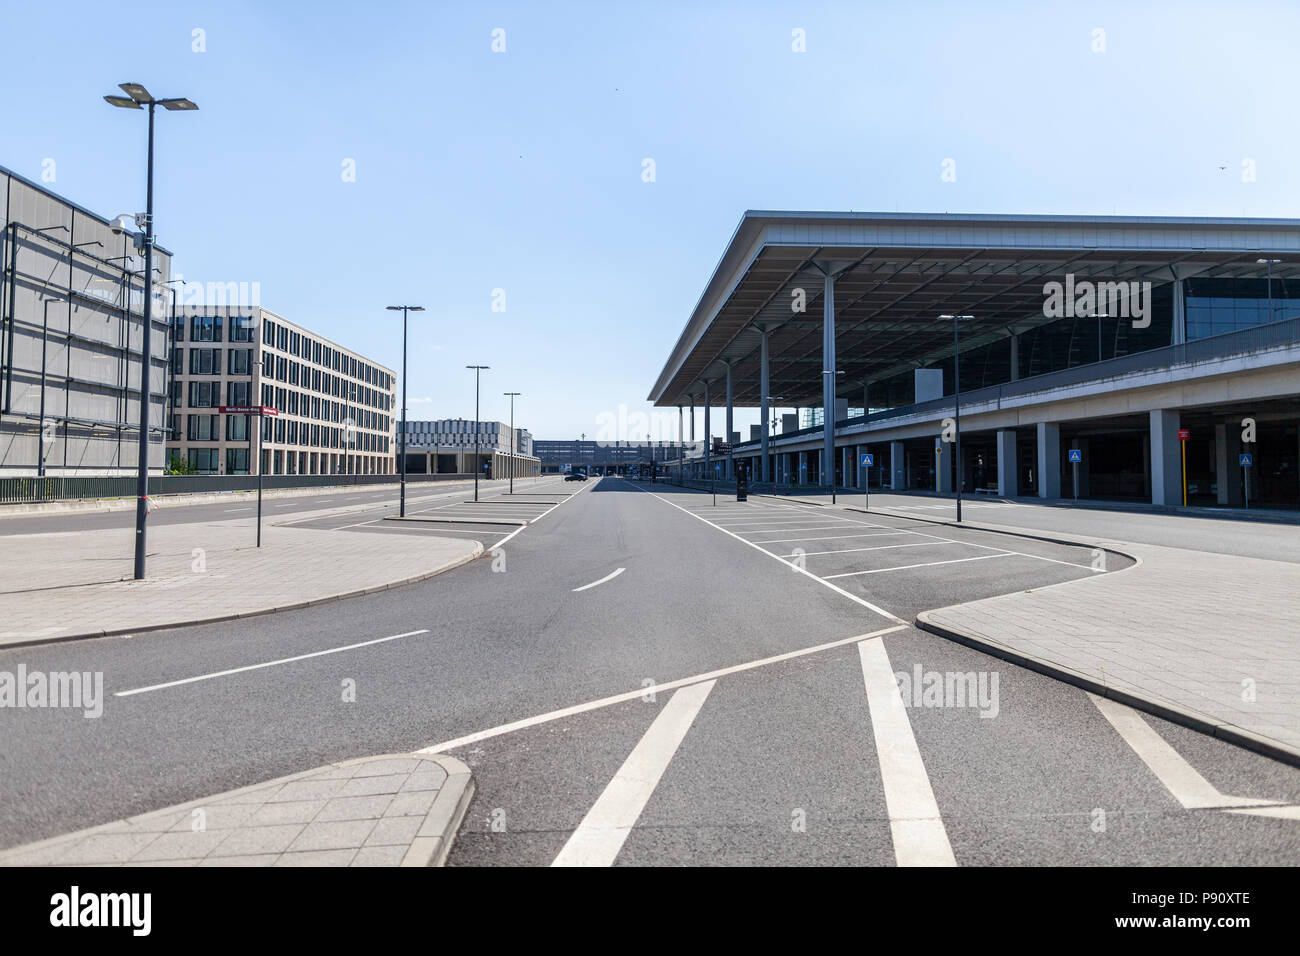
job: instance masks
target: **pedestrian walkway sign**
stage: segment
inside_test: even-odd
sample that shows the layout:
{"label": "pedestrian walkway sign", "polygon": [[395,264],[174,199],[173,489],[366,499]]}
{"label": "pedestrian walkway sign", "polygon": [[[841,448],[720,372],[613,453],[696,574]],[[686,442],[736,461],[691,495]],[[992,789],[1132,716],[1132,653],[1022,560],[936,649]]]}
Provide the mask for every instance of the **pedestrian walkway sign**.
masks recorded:
{"label": "pedestrian walkway sign", "polygon": [[860,463],[862,467],[870,467],[874,465],[874,458],[873,454],[867,453],[862,453]]}
{"label": "pedestrian walkway sign", "polygon": [[1082,449],[1069,449],[1069,462],[1074,463],[1080,463],[1082,460]]}
{"label": "pedestrian walkway sign", "polygon": [[1249,453],[1241,453],[1239,456],[1239,465],[1243,467],[1250,467],[1253,463],[1253,456]]}

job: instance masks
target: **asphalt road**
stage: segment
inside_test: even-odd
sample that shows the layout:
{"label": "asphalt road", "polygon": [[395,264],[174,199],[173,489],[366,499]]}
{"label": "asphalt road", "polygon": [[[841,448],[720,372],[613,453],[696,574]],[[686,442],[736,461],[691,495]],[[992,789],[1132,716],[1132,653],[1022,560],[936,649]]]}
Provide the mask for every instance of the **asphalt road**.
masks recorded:
{"label": "asphalt road", "polygon": [[[11,846],[347,758],[443,745],[474,768],[478,790],[453,852],[451,864],[891,863],[922,860],[968,864],[1294,864],[1300,856],[1300,820],[1226,812],[1231,797],[1300,804],[1300,771],[1145,715],[1124,734],[1098,704],[1084,692],[911,628],[916,610],[1117,570],[1123,560],[1087,549],[863,514],[827,516],[808,506],[755,499],[744,505],[662,485],[607,479],[583,485],[552,483],[550,491],[577,491],[525,528],[482,525],[484,559],[398,591],[228,624],[0,652],[0,669],[102,670],[108,699],[101,719],[58,710],[0,710],[0,846]],[[970,675],[984,697],[920,693],[898,707],[894,673],[915,674]],[[351,533],[442,533],[448,526],[371,521],[364,516],[337,526],[340,561]],[[217,672],[397,635],[397,639],[223,676]],[[343,700],[348,681],[355,682],[356,702]]]}

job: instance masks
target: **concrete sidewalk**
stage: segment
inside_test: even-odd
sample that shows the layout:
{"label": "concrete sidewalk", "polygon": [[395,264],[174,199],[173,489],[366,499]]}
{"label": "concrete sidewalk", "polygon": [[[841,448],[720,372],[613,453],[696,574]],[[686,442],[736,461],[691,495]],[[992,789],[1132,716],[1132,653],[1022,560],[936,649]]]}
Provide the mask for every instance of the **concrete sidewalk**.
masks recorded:
{"label": "concrete sidewalk", "polygon": [[82,532],[61,532],[6,536],[0,560],[0,647],[127,633],[242,617],[381,590],[417,581],[465,563],[483,552],[479,542],[459,537],[343,533],[290,526],[263,525],[262,549],[256,549],[253,522],[246,520],[152,526],[149,532],[148,578],[139,582],[132,579],[134,532],[132,528]]}
{"label": "concrete sidewalk", "polygon": [[[924,612],[916,620],[923,628],[1287,762],[1300,765],[1300,563],[1194,549],[1168,547],[1109,536],[964,520],[960,527],[1063,541],[1122,552],[1139,563],[1121,571]],[[873,502],[870,513],[954,526],[950,518],[879,507]],[[862,511],[861,499],[830,504],[828,497],[815,503],[826,509]],[[1300,538],[1292,528],[1279,527],[1276,533]],[[1278,553],[1291,554],[1295,546],[1284,542]],[[1244,526],[1259,533],[1261,525]],[[1120,526],[1107,521],[1107,531]]]}
{"label": "concrete sidewalk", "polygon": [[460,760],[443,755],[393,754],[347,761],[0,852],[0,866],[442,866],[475,790],[470,771]]}

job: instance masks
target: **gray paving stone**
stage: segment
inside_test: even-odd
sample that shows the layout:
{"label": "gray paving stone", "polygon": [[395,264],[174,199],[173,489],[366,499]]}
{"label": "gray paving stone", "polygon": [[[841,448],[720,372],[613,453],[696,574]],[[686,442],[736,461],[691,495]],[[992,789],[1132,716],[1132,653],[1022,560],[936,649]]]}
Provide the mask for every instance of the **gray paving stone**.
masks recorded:
{"label": "gray paving stone", "polygon": [[312,823],[306,825],[287,849],[291,852],[325,850],[344,848],[360,848],[375,825],[375,820],[350,820]]}
{"label": "gray paving stone", "polygon": [[382,817],[394,797],[389,794],[379,794],[372,796],[340,797],[330,800],[315,818],[317,822],[376,819]]}

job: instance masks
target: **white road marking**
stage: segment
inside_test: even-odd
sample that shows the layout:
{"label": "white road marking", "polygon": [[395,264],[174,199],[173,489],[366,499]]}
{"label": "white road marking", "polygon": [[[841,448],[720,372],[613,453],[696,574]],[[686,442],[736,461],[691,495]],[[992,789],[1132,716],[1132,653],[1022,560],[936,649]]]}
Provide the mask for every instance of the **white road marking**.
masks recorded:
{"label": "white road marking", "polygon": [[[418,753],[431,754],[444,753],[502,735],[571,716],[642,698],[648,689],[641,688],[512,722],[422,748]],[[808,655],[876,638],[905,629],[905,623],[895,626],[814,646],[655,685],[655,692],[664,692]]]}
{"label": "white road marking", "polygon": [[253,510],[252,507],[246,507],[242,508],[224,509],[225,513],[239,512]]}
{"label": "white road marking", "polygon": [[900,570],[912,569],[990,559],[1013,556],[1014,552],[1004,552],[1004,553],[924,563],[902,566],[896,566],[884,568],[827,575],[825,579],[833,579],[882,573]]}
{"label": "white road marking", "polygon": [[1228,813],[1261,816],[1300,821],[1300,805],[1266,807],[1250,809],[1228,809],[1224,811]]}
{"label": "white road marking", "polygon": [[801,541],[842,540],[840,539],[882,536],[913,535],[917,532],[905,531],[889,531],[883,532],[862,533],[845,535],[804,535],[799,537],[784,539],[768,539],[754,543],[758,544],[783,543]]}
{"label": "white road marking", "polygon": [[1102,714],[1179,803],[1186,809],[1256,806],[1279,802],[1224,795],[1198,772],[1133,709],[1112,700],[1089,693],[1090,697]]}
{"label": "white road marking", "polygon": [[785,558],[816,556],[820,555],[867,552],[881,550],[917,547],[936,547],[940,546],[930,542],[916,542],[912,543],[887,545],[827,551],[797,552],[781,556]]}
{"label": "white road marking", "polygon": [[593,805],[554,860],[551,866],[611,866],[716,682],[711,680],[682,688],[675,692]]}
{"label": "white road marking", "polygon": [[587,590],[613,579],[625,571],[625,568],[621,567],[610,574],[598,580],[583,586],[571,590],[575,593]]}
{"label": "white road marking", "polygon": [[779,527],[742,530],[737,530],[736,534],[751,535],[766,533],[793,533],[811,531],[823,531],[844,530],[851,527],[855,527],[854,525],[836,522],[814,526],[792,527]]}
{"label": "white road marking", "polygon": [[802,574],[856,603],[867,608],[889,620],[902,624],[906,623],[903,619],[864,599],[814,574],[799,566],[785,561],[756,543],[717,525],[707,519],[652,492],[644,491],[675,508],[702,521],[712,527],[767,556],[779,561],[797,573]]}
{"label": "white road marking", "polygon": [[872,728],[879,761],[897,866],[956,866],[956,862],[911,725],[898,688],[883,641],[863,641],[858,645]]}
{"label": "white road marking", "polygon": [[115,693],[115,697],[125,697],[240,673],[337,653],[417,635],[429,633],[428,628],[413,631],[339,647],[221,671]]}

